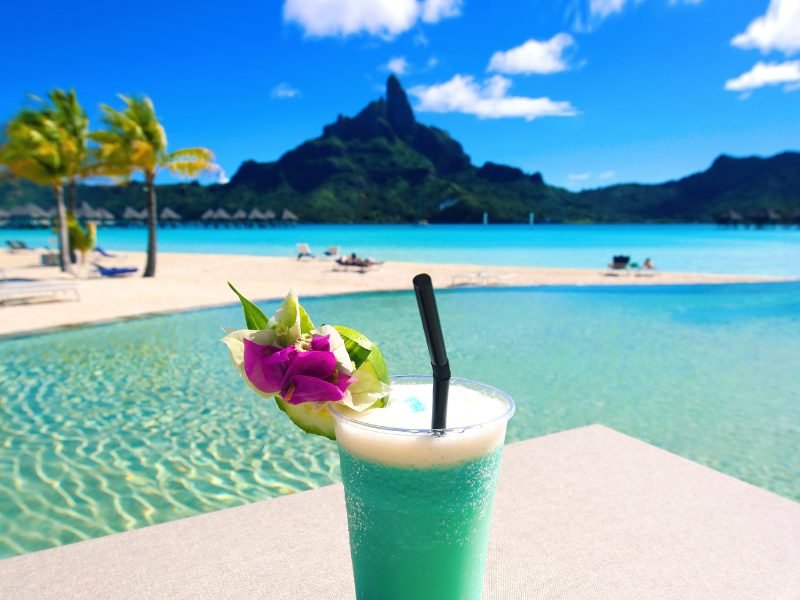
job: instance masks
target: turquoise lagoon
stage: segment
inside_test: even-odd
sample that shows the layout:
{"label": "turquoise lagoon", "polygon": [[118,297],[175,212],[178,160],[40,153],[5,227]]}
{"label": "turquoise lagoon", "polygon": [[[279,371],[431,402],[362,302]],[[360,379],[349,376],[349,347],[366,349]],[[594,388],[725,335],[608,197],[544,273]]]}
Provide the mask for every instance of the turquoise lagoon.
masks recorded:
{"label": "turquoise lagoon", "polygon": [[[708,225],[491,225],[437,225],[433,226],[387,225],[302,225],[297,227],[260,229],[179,227],[159,230],[159,247],[161,251],[292,256],[297,242],[308,242],[317,253],[331,245],[340,245],[343,251],[384,260],[552,267],[603,268],[614,254],[628,254],[640,262],[649,257],[663,270],[710,273],[769,275],[800,278],[800,229],[729,229]],[[125,251],[144,250],[146,233],[143,229],[105,229],[99,231],[99,244],[108,249]],[[50,232],[43,230],[34,231],[4,230],[5,238],[26,240],[30,244],[55,245]]]}
{"label": "turquoise lagoon", "polygon": [[[219,327],[241,325],[240,308],[231,306],[0,341],[0,556],[9,556],[324,485],[339,480],[338,454],[334,443],[302,434],[270,403],[249,391],[228,362]],[[509,442],[592,423],[601,423],[797,501],[800,495],[800,283],[636,288],[559,288],[441,291],[439,299],[454,374],[493,384],[511,393],[519,405],[508,429]],[[383,293],[356,296],[306,299],[305,304],[316,321],[348,324],[364,331],[381,345],[392,373],[426,373],[430,368],[413,293]]]}

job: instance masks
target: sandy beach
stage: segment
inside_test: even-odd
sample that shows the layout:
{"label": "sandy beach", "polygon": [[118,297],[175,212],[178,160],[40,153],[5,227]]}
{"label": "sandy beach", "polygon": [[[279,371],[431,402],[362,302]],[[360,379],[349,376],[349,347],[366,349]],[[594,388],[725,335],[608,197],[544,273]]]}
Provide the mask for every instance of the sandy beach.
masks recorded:
{"label": "sandy beach", "polygon": [[[292,287],[301,297],[377,291],[406,290],[411,288],[411,279],[417,273],[428,272],[438,288],[466,286],[547,286],[717,284],[776,281],[776,278],[750,276],[660,272],[636,273],[612,273],[603,269],[567,269],[481,266],[477,265],[398,262],[388,262],[380,268],[364,273],[356,271],[336,271],[333,260],[301,260],[279,257],[175,253],[160,253],[157,278],[145,279],[138,276],[111,279],[89,277],[89,268],[79,269],[78,276],[61,273],[56,267],[40,267],[38,252],[0,253],[0,271],[3,278],[71,282],[81,296],[79,301],[35,302],[24,304],[5,304],[0,306],[0,337],[56,328],[234,303],[236,299],[225,283],[230,280],[247,296],[256,300],[279,299]],[[144,253],[128,253],[103,264],[144,266]]]}

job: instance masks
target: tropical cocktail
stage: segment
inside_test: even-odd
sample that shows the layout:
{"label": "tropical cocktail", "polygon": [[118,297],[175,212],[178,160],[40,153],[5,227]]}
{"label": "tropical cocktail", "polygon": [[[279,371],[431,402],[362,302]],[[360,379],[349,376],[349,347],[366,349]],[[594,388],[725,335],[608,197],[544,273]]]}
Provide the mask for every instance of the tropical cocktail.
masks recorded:
{"label": "tropical cocktail", "polygon": [[514,409],[512,398],[490,387],[463,380],[451,380],[447,430],[430,430],[432,387],[431,377],[393,377],[388,406],[360,413],[333,408],[347,507],[352,560],[358,600],[408,600],[479,600],[481,593],[492,503],[507,422]]}
{"label": "tropical cocktail", "polygon": [[346,499],[356,593],[358,600],[469,600],[480,599],[494,492],[507,422],[515,410],[511,397],[489,386],[451,378],[430,277],[420,274],[414,281],[434,375],[390,378],[381,352],[364,334],[344,326],[315,326],[292,292],[271,318],[266,317],[257,306],[239,294],[248,328],[229,332],[223,339],[240,374],[255,392],[275,400],[279,408],[305,432],[337,440]]}

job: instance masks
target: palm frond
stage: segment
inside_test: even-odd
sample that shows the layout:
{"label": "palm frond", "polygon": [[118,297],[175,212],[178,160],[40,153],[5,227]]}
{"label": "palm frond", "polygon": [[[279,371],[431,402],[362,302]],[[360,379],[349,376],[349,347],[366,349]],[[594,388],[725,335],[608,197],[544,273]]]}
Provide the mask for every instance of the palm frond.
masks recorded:
{"label": "palm frond", "polygon": [[211,163],[215,160],[215,154],[209,149],[201,147],[196,147],[194,148],[186,148],[169,153],[166,158],[167,161],[190,159],[205,161]]}
{"label": "palm frond", "polygon": [[189,159],[185,160],[173,161],[165,165],[172,175],[184,178],[195,177],[202,174],[210,174],[216,172],[220,167],[214,163],[203,160],[194,160]]}

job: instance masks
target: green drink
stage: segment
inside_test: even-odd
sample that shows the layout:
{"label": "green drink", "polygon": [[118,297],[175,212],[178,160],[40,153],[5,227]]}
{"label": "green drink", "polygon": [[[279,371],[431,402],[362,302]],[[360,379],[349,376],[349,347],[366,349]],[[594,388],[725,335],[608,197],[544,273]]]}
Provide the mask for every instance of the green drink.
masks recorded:
{"label": "green drink", "polygon": [[448,409],[448,428],[443,435],[430,431],[431,377],[401,377],[392,379],[392,392],[388,407],[361,414],[333,408],[346,498],[356,593],[358,600],[479,600],[481,593],[492,504],[507,421],[515,409],[510,397],[485,385],[452,379]]}

